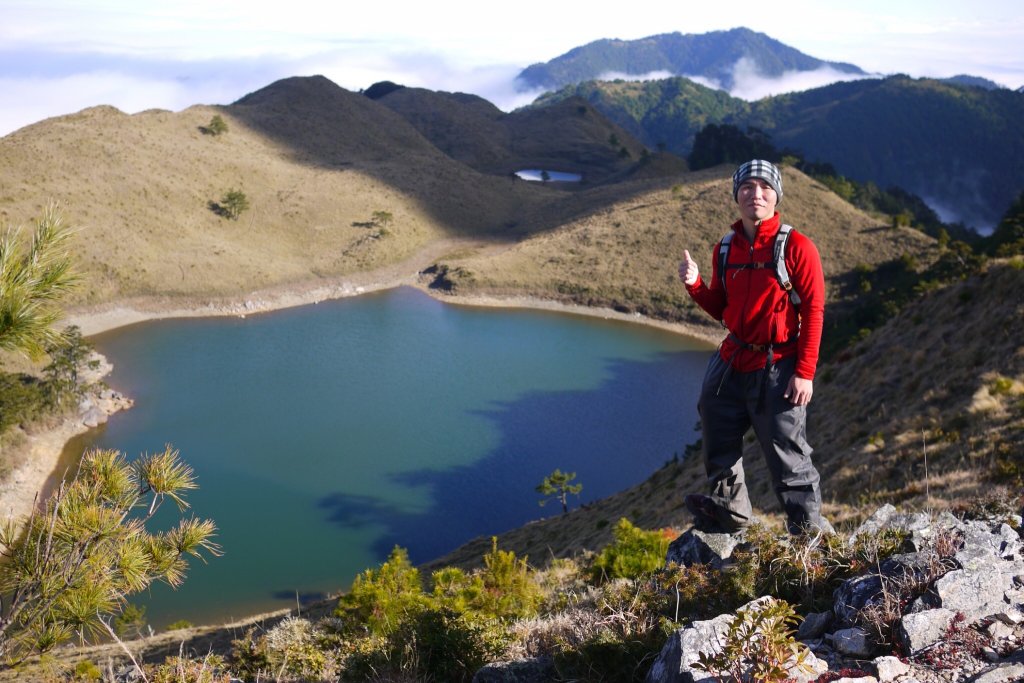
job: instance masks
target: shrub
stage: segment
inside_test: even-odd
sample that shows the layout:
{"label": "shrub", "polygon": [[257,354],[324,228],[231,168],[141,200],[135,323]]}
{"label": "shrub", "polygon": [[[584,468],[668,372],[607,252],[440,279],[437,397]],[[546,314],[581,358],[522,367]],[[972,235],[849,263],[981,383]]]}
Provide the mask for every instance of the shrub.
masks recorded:
{"label": "shrub", "polygon": [[766,681],[783,681],[790,680],[792,668],[807,673],[813,673],[806,661],[809,650],[794,638],[794,627],[798,619],[792,607],[786,601],[769,599],[766,603],[738,611],[733,618],[718,652],[711,654],[701,652],[694,666],[710,673],[720,679]]}
{"label": "shrub", "polygon": [[215,137],[227,132],[229,128],[221,115],[215,114],[210,121],[205,127],[201,127],[201,131],[204,133]]}
{"label": "shrub", "polygon": [[498,550],[496,537],[492,537],[492,551],[484,556],[485,567],[481,574],[484,589],[479,600],[473,607],[482,615],[500,619],[510,619],[528,617],[534,615],[542,600],[541,591],[532,578],[526,558],[517,558],[514,552]]}
{"label": "shrub", "polygon": [[149,671],[148,680],[152,683],[230,683],[232,677],[225,671],[223,659],[215,655],[209,655],[201,659],[190,659],[179,656],[167,657],[163,664],[151,665],[146,667]]}
{"label": "shrub", "polygon": [[606,578],[636,578],[644,574],[648,574],[663,566],[670,539],[664,531],[644,531],[636,527],[625,518],[621,518],[613,531],[614,541],[603,549],[593,563],[592,574],[595,580]]}
{"label": "shrub", "polygon": [[242,212],[249,208],[249,202],[245,193],[239,189],[229,189],[221,199],[219,205],[222,211],[222,215],[233,220],[237,220]]}
{"label": "shrub", "polygon": [[50,359],[50,363],[43,370],[45,378],[45,391],[48,403],[56,409],[72,402],[76,402],[83,397],[87,387],[81,383],[80,373],[83,368],[88,367],[95,370],[99,365],[99,360],[91,359],[93,345],[83,339],[80,328],[72,325],[65,330],[58,339],[47,344],[45,350]]}
{"label": "shrub", "polygon": [[23,374],[0,373],[0,432],[4,432],[12,426],[29,422],[45,414],[47,405],[44,386],[34,378]]}
{"label": "shrub", "polygon": [[507,636],[478,618],[443,609],[426,609],[412,617],[393,633],[384,638],[365,639],[353,647],[344,664],[342,680],[391,680],[470,681],[477,670],[502,653]]}
{"label": "shrub", "polygon": [[446,567],[436,571],[432,575],[433,590],[431,597],[435,606],[461,613],[465,612],[480,604],[485,589],[483,579],[479,574],[468,575],[461,569],[454,567]]}
{"label": "shrub", "polygon": [[602,632],[575,648],[559,651],[554,658],[555,668],[560,680],[602,681],[613,682],[633,682],[640,683],[646,679],[651,663],[664,644],[665,634],[658,632],[649,632],[639,637],[621,638],[610,632]]}
{"label": "shrub", "polygon": [[321,679],[327,674],[332,664],[324,650],[319,647],[320,633],[307,619],[288,617],[269,630],[265,637],[265,657],[271,673],[278,678],[286,674],[300,680]]}
{"label": "shrub", "polygon": [[103,677],[102,671],[95,663],[90,660],[82,660],[75,665],[73,672],[73,681],[101,681]]}
{"label": "shrub", "polygon": [[145,607],[141,607],[137,605],[130,603],[113,620],[113,628],[115,632],[119,637],[138,638],[143,636],[145,628],[147,624]]}
{"label": "shrub", "polygon": [[372,635],[383,636],[394,632],[403,621],[426,607],[428,598],[423,593],[418,570],[410,564],[407,550],[396,546],[387,559],[377,570],[369,569],[356,577],[348,593],[341,597],[335,615],[342,618],[348,631],[365,631]]}

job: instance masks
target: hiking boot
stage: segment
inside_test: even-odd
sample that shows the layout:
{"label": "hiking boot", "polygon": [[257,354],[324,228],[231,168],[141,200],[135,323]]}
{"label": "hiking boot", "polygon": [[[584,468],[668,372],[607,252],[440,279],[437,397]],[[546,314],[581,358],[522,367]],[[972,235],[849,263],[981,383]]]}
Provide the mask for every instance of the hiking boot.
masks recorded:
{"label": "hiking boot", "polygon": [[720,508],[709,496],[698,494],[687,494],[684,499],[684,504],[693,517],[694,528],[707,533],[732,533],[739,529],[727,529],[720,523]]}

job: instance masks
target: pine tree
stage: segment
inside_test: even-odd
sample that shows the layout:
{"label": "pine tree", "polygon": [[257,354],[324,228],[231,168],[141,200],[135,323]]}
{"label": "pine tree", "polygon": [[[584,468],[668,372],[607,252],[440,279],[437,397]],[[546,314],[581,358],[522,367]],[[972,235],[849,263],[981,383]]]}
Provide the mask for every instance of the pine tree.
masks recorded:
{"label": "pine tree", "polygon": [[[578,496],[582,488],[582,484],[570,484],[576,477],[576,473],[563,473],[557,468],[553,473],[544,478],[540,485],[537,486],[535,490],[543,495],[553,497],[561,502],[563,509],[563,514],[568,512],[567,495],[572,494]],[[538,502],[541,506],[545,505],[549,499],[545,499]]]}

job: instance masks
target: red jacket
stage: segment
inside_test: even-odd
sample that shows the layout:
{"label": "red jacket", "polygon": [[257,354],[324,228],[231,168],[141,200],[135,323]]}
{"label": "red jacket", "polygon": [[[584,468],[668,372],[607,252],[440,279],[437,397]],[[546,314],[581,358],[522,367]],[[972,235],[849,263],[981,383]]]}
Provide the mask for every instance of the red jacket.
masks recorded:
{"label": "red jacket", "polygon": [[[823,324],[825,291],[823,271],[818,251],[810,239],[794,230],[790,234],[786,249],[785,261],[791,281],[801,300],[799,312],[779,284],[773,267],[752,269],[728,269],[724,291],[718,265],[720,243],[714,247],[713,272],[709,285],[700,277],[686,288],[691,297],[716,320],[722,321],[731,333],[747,344],[775,344],[775,360],[797,354],[796,376],[813,380],[817,363]],[[732,225],[734,235],[728,255],[729,264],[763,262],[772,263],[774,240],[781,224],[779,213],[761,223],[751,247],[740,220]],[[764,351],[741,348],[729,335],[722,343],[719,352],[737,371],[750,372],[765,367],[767,355]],[[782,344],[796,336],[796,344]]]}

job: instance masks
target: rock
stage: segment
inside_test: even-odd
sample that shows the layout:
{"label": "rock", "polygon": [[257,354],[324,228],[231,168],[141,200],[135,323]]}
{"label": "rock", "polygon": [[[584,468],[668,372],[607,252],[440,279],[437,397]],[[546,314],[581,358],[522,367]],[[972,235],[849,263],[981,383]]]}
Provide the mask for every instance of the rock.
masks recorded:
{"label": "rock", "polygon": [[993,621],[983,629],[994,643],[1004,642],[1010,640],[1014,634],[1014,629],[1003,622],[997,619]]}
{"label": "rock", "polygon": [[837,588],[834,594],[834,611],[840,622],[848,626],[855,624],[857,616],[865,607],[877,603],[884,598],[884,591],[891,589],[893,584],[898,585],[902,582],[918,581],[932,573],[936,557],[933,552],[918,552],[895,555],[883,561],[876,572],[849,579]]}
{"label": "rock", "polygon": [[694,683],[698,681],[712,681],[717,680],[707,672],[693,667],[698,661],[700,654],[710,655],[716,652],[716,645],[728,632],[729,625],[733,619],[733,615],[720,615],[714,619],[694,622],[690,625],[671,634],[648,673],[645,683]]}
{"label": "rock", "polygon": [[[892,632],[909,659],[901,661],[887,652],[874,660],[875,671],[881,683],[936,683],[935,673],[922,664],[924,650],[942,643],[954,621],[966,618],[964,626],[975,624],[988,634],[991,644],[986,653],[989,664],[978,658],[964,662],[940,680],[975,681],[983,683],[1024,680],[1024,543],[1016,528],[999,519],[963,522],[947,512],[932,518],[923,514],[900,514],[891,506],[880,507],[853,535],[876,534],[885,529],[899,529],[909,533],[914,551],[895,555],[882,561],[873,572],[846,580],[833,594],[832,612],[807,614],[796,633],[805,646],[814,648],[814,665],[821,667],[827,661],[832,671],[849,674],[873,656],[878,648],[864,626],[864,609],[886,601],[886,609],[901,609]],[[648,682],[713,680],[705,671],[693,667],[700,653],[714,654],[714,641],[733,620],[728,614],[694,624],[671,635],[647,678]],[[744,538],[722,534],[712,534],[691,530],[679,537],[670,548],[666,561],[681,564],[705,563],[724,568]],[[765,598],[745,606],[746,610],[772,598]],[[864,677],[849,680],[861,683],[877,679]]]}
{"label": "rock", "polygon": [[716,568],[721,568],[727,559],[731,557],[733,551],[742,541],[742,535],[736,535],[721,533],[710,533],[691,528],[670,543],[666,556],[666,566],[673,563],[682,566],[691,566],[695,564],[708,564]]}
{"label": "rock", "polygon": [[912,614],[904,615],[899,621],[896,627],[896,636],[900,641],[906,653],[913,655],[941,640],[946,634],[948,628],[956,616],[956,612],[949,609],[940,608]]}
{"label": "rock", "polygon": [[472,683],[546,683],[554,679],[556,674],[552,660],[548,657],[489,663],[476,672],[472,679]]}
{"label": "rock", "polygon": [[968,621],[972,623],[985,617],[1006,611],[1009,606],[1004,599],[1004,593],[1012,588],[1013,574],[1004,573],[999,561],[993,561],[988,564],[972,570],[956,570],[948,573],[936,581],[935,588],[943,608],[964,613]]}
{"label": "rock", "polygon": [[1003,663],[987,668],[976,675],[966,680],[970,683],[1018,683],[1024,679],[1024,664],[1010,663]]}
{"label": "rock", "polygon": [[905,675],[910,672],[910,667],[895,656],[883,656],[877,658],[873,661],[877,674],[878,681],[881,683],[889,683]]}
{"label": "rock", "polygon": [[864,629],[856,627],[839,630],[832,634],[832,645],[835,650],[843,655],[860,659],[866,659],[874,654],[876,647],[871,637]]}
{"label": "rock", "polygon": [[823,612],[819,613],[810,613],[805,617],[798,628],[796,636],[798,640],[803,641],[811,640],[821,637],[833,620],[833,616],[832,612]]}
{"label": "rock", "polygon": [[92,407],[81,416],[82,424],[91,428],[95,427],[106,422],[109,416],[102,410],[97,407]]}
{"label": "rock", "polygon": [[[697,621],[677,631],[671,635],[649,671],[646,679],[646,683],[683,683],[709,682],[718,680],[708,672],[695,666],[701,655],[712,656],[721,652],[723,639],[727,636],[735,615],[724,614],[711,620]],[[789,680],[803,682],[812,681],[828,670],[828,665],[806,649],[805,665],[807,672],[795,668],[795,661],[790,661]],[[775,602],[773,598],[766,596],[745,604],[740,610],[748,612],[761,609]]]}

